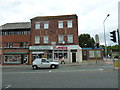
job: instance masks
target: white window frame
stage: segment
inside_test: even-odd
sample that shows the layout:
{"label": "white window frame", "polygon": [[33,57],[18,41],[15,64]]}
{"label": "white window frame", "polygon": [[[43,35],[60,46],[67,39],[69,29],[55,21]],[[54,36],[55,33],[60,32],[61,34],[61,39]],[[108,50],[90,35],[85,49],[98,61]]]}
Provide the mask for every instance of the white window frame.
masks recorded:
{"label": "white window frame", "polygon": [[58,38],[58,42],[61,43],[64,41],[64,36],[63,35],[59,35]]}
{"label": "white window frame", "polygon": [[35,29],[40,29],[40,22],[35,22]]}
{"label": "white window frame", "polygon": [[35,36],[35,44],[40,44],[40,36]]}
{"label": "white window frame", "polygon": [[58,28],[63,28],[63,21],[58,21]]}
{"label": "white window frame", "polygon": [[48,36],[44,36],[44,44],[48,44],[49,42],[49,37]]}
{"label": "white window frame", "polygon": [[68,20],[70,21],[67,21],[67,26],[68,28],[72,28],[73,27],[73,23],[72,20]]}
{"label": "white window frame", "polygon": [[68,43],[73,43],[73,35],[68,35]]}
{"label": "white window frame", "polygon": [[49,27],[49,22],[47,21],[45,22],[44,23],[44,29],[48,29]]}

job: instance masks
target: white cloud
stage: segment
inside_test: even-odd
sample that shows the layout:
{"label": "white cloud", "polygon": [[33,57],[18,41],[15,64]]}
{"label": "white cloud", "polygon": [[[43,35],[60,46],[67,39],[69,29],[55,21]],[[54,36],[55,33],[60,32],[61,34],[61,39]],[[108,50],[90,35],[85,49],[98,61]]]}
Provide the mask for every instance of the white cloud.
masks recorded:
{"label": "white cloud", "polygon": [[72,14],[76,14],[78,15],[79,29],[79,34],[84,33],[88,33],[94,37],[96,33],[97,34],[100,35],[101,43],[104,43],[103,36],[103,21],[108,13],[110,13],[110,15],[106,21],[105,26],[106,24],[106,34],[108,35],[107,37],[108,43],[107,41],[108,45],[110,41],[109,34],[109,32],[113,30],[113,29],[117,29],[118,17],[118,6],[117,8],[118,2],[120,0],[0,0],[0,25],[10,22],[22,22],[26,21],[26,22],[30,21],[31,18],[38,16],[44,16],[55,15]]}

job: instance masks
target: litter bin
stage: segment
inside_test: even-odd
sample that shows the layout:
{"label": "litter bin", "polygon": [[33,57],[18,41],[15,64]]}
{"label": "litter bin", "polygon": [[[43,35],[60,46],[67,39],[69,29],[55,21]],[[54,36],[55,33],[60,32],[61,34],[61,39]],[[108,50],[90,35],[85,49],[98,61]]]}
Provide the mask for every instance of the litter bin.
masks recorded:
{"label": "litter bin", "polygon": [[119,69],[119,63],[118,58],[115,58],[113,59],[114,69]]}

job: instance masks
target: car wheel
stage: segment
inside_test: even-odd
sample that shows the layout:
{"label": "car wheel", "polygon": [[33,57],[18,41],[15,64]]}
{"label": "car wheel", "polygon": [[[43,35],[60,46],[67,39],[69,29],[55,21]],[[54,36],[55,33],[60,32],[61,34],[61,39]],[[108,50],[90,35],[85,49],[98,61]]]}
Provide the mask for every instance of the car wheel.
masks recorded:
{"label": "car wheel", "polygon": [[33,70],[36,70],[37,68],[37,66],[35,64],[33,67]]}
{"label": "car wheel", "polygon": [[51,65],[51,68],[54,69],[57,67],[55,65]]}

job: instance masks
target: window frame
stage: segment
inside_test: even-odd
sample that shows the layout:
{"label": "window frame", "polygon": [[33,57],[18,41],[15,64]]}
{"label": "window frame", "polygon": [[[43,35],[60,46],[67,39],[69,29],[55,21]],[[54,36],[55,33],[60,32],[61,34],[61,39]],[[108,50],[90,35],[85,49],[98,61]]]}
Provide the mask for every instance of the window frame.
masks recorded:
{"label": "window frame", "polygon": [[[68,38],[67,42],[69,43],[73,43],[73,35],[68,35],[67,40]],[[71,36],[72,36],[72,37],[71,38]]]}
{"label": "window frame", "polygon": [[58,43],[62,43],[63,40],[64,42],[64,35],[59,35],[58,38]]}
{"label": "window frame", "polygon": [[40,36],[35,36],[35,44],[40,44]]}
{"label": "window frame", "polygon": [[63,21],[58,21],[58,28],[63,28],[64,26],[63,25]]}
{"label": "window frame", "polygon": [[48,29],[49,27],[49,23],[50,22],[46,21],[44,23],[44,29]]}
{"label": "window frame", "polygon": [[68,20],[67,23],[67,28],[72,28],[73,26],[73,21],[72,20]]}
{"label": "window frame", "polygon": [[35,22],[35,29],[40,29],[40,22]]}
{"label": "window frame", "polygon": [[49,37],[48,36],[44,36],[44,44],[48,44],[49,42]]}

